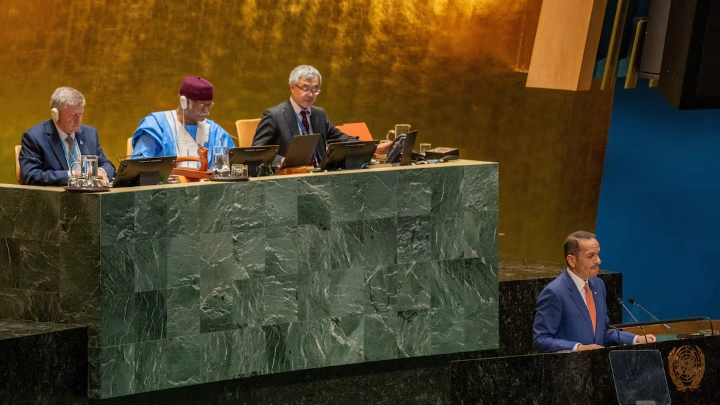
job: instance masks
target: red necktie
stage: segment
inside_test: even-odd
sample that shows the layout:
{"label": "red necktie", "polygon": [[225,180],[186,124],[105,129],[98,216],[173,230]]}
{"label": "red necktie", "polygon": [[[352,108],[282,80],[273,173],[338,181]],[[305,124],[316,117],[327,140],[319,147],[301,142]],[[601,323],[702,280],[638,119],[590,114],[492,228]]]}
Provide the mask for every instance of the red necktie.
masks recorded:
{"label": "red necktie", "polygon": [[594,300],[592,292],[589,288],[587,281],[584,286],[586,302],[590,316],[593,328],[593,332],[596,333],[596,309]]}
{"label": "red necktie", "polygon": [[[309,123],[307,119],[307,114],[309,113],[305,110],[301,110],[302,120],[302,124],[305,130],[305,134],[310,134],[310,130]],[[317,160],[315,156],[315,152],[314,152],[311,158],[310,165],[314,167],[317,167]]]}

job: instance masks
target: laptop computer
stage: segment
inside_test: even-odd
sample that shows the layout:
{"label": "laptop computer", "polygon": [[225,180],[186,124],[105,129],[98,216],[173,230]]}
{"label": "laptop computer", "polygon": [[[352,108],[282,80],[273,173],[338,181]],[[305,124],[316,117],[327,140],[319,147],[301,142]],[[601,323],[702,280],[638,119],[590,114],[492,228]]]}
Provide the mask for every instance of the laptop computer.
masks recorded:
{"label": "laptop computer", "polygon": [[291,143],[282,165],[281,168],[308,166],[315,151],[320,137],[319,133],[313,134],[294,136]]}

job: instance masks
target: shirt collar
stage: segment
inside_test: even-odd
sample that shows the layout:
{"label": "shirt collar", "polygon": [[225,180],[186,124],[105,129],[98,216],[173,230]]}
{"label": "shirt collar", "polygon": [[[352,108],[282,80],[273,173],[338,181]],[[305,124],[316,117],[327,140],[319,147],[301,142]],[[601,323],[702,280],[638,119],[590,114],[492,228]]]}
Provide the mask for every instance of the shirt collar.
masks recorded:
{"label": "shirt collar", "polygon": [[62,141],[64,141],[66,140],[68,136],[72,135],[74,134],[68,134],[66,133],[58,127],[56,123],[53,121],[54,124]]}
{"label": "shirt collar", "polygon": [[[300,115],[300,112],[304,110],[304,109],[297,104],[291,97],[290,100],[291,104],[296,115]],[[307,114],[308,118],[312,113],[311,114],[311,109],[306,109]]]}
{"label": "shirt collar", "polygon": [[567,269],[567,271],[575,284],[580,291],[584,290],[584,286],[587,282],[579,277],[569,269]]}

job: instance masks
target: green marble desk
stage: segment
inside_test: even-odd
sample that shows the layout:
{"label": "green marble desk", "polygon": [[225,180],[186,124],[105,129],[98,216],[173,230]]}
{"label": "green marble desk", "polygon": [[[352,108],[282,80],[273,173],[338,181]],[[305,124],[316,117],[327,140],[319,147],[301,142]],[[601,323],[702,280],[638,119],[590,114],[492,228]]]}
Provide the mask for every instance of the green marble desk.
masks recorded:
{"label": "green marble desk", "polygon": [[255,375],[402,358],[498,348],[498,279],[497,268],[498,164],[459,160],[441,165],[268,177],[240,183],[205,183],[124,189],[95,194],[66,193],[62,189],[7,185],[0,186],[0,317],[89,325],[89,397],[105,398]]}

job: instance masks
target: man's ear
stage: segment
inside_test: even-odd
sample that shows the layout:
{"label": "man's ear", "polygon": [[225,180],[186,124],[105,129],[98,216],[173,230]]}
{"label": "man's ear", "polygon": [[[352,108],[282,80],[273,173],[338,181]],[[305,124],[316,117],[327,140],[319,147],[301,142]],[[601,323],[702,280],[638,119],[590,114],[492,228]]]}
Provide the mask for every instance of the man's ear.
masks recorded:
{"label": "man's ear", "polygon": [[576,263],[576,259],[574,255],[570,254],[566,256],[566,260],[569,266],[569,267],[574,268]]}

